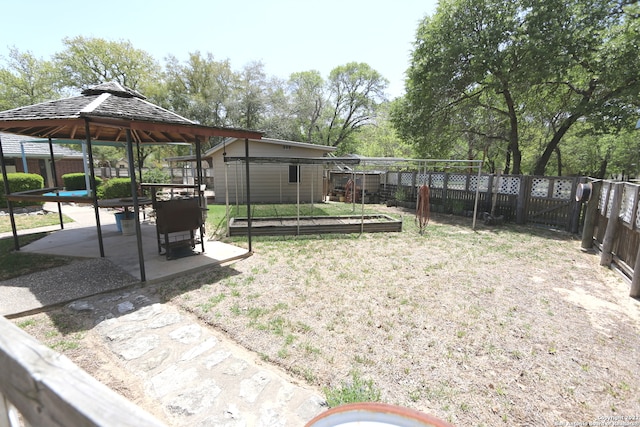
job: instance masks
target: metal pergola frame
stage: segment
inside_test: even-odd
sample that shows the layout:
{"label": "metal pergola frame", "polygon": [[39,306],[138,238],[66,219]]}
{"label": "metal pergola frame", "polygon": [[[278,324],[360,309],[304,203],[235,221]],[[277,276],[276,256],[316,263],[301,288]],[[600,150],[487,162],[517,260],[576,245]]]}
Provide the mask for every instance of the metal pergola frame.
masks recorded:
{"label": "metal pergola frame", "polygon": [[[245,163],[247,206],[247,219],[248,227],[247,231],[249,252],[252,252],[252,234],[250,184],[250,163],[262,164],[271,163],[321,165],[338,164],[342,166],[361,166],[361,170],[357,171],[353,168],[346,172],[355,174],[359,172],[364,173],[367,167],[383,166],[387,169],[391,166],[405,165],[410,166],[417,165],[419,171],[421,167],[426,174],[427,165],[444,165],[444,168],[450,168],[477,169],[478,179],[475,195],[472,227],[475,231],[479,197],[479,181],[483,164],[482,160],[417,159],[349,156],[345,157],[311,157],[307,158],[291,157],[250,157],[248,139],[245,139],[245,157],[224,157],[225,165],[234,162]],[[225,167],[225,189],[227,193],[225,198],[227,223],[227,230],[229,230],[229,205],[227,171]],[[364,226],[364,203],[365,188],[362,184],[361,211],[361,231]],[[298,197],[297,201],[298,213],[297,219],[299,224],[300,218],[299,179],[297,185]],[[355,213],[355,196],[353,202],[353,210]]]}

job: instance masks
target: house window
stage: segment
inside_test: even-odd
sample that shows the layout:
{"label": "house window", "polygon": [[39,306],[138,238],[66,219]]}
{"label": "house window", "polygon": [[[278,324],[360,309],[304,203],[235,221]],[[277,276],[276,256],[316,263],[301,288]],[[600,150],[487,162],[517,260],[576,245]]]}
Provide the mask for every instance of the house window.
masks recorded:
{"label": "house window", "polygon": [[290,150],[291,148],[291,147],[287,145],[283,145],[283,149],[286,150]]}
{"label": "house window", "polygon": [[288,182],[291,183],[298,183],[300,180],[300,170],[299,165],[289,165],[289,178]]}

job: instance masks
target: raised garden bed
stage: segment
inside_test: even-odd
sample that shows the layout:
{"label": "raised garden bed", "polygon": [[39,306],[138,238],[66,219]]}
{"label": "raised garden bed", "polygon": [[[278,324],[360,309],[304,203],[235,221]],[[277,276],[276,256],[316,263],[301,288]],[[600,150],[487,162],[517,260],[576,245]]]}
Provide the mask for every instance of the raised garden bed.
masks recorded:
{"label": "raised garden bed", "polygon": [[[364,232],[368,233],[379,232],[402,232],[402,221],[383,214],[361,215],[305,217],[291,217],[269,218],[252,218],[252,235],[293,235],[326,234],[338,233],[345,234]],[[247,235],[248,227],[247,218],[231,218],[229,232],[230,236],[238,236]]]}

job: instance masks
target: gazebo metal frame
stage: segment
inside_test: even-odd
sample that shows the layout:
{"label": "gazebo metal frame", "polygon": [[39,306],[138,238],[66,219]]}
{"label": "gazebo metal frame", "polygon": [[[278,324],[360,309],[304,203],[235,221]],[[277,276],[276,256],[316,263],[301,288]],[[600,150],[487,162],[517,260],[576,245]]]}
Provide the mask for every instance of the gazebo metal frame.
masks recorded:
{"label": "gazebo metal frame", "polygon": [[[90,195],[86,197],[45,196],[44,193],[54,191],[60,188],[14,193],[10,192],[2,147],[0,142],[0,162],[16,251],[20,250],[12,203],[16,201],[44,201],[59,202],[75,202],[92,204],[94,208],[100,256],[105,257],[99,214],[99,205],[94,180],[95,174],[92,150],[92,141],[105,141],[122,142],[126,144],[134,212],[141,280],[146,281],[139,216],[138,187],[135,172],[133,147],[148,144],[166,144],[178,142],[194,144],[197,163],[197,184],[202,183],[201,154],[201,142],[211,137],[234,137],[242,139],[262,139],[262,132],[240,129],[203,126],[147,101],[143,95],[116,82],[108,82],[83,90],[80,96],[51,101],[0,112],[0,131],[15,134],[48,139],[51,153],[53,142],[57,139],[85,141],[87,150],[90,175]],[[200,197],[200,186],[196,185],[196,191]]]}

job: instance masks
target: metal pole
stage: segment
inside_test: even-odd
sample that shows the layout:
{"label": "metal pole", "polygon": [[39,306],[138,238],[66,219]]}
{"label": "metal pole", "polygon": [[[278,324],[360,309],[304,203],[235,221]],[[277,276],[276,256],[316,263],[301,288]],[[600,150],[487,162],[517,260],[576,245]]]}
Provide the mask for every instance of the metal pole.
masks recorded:
{"label": "metal pole", "polygon": [[141,234],[141,230],[139,218],[139,204],[135,171],[135,165],[133,161],[134,158],[132,138],[130,129],[126,129],[127,150],[129,161],[129,172],[131,179],[131,190],[133,202],[135,226],[136,230],[137,244],[139,263],[141,281],[145,283],[146,279],[145,268]]}
{"label": "metal pole", "polygon": [[28,173],[28,165],[26,157],[26,155],[23,142],[20,142],[21,152],[23,167],[23,171],[24,173]]}
{"label": "metal pole", "polygon": [[[7,199],[7,206],[9,210],[11,226],[14,240],[14,249],[19,252],[20,249],[19,242],[13,209],[12,202]],[[5,196],[7,196],[11,193],[10,191],[5,161],[4,155],[2,147],[1,138],[0,140],[0,163],[3,179],[4,186]]]}
{"label": "metal pole", "polygon": [[300,164],[296,165],[296,172],[297,194],[297,235],[301,234],[300,233],[300,174]]}
{"label": "metal pole", "polygon": [[[201,216],[207,208],[206,199],[204,201],[204,207],[203,204],[204,187],[203,180],[202,167],[201,146],[200,141],[197,136],[195,141],[196,149],[196,161],[197,163],[196,168],[197,180],[198,180],[196,193],[198,198],[199,204],[201,210],[200,212]],[[204,232],[204,222],[201,217],[201,224],[199,228],[200,234],[201,245],[202,253],[206,252],[205,251]]]}
{"label": "metal pole", "polygon": [[481,178],[482,161],[478,166],[478,171],[476,189],[473,218],[472,223],[472,229],[475,230],[478,207],[479,198],[480,176]]}
{"label": "metal pole", "polygon": [[[91,195],[93,200],[94,212],[96,220],[96,225],[98,237],[100,256],[104,258],[105,256],[99,213],[98,201],[96,188],[92,188],[95,184],[93,159],[91,145],[91,141],[90,128],[88,120],[85,120],[86,153],[88,154],[89,166],[89,172],[90,178],[87,178],[87,175],[85,171],[85,179],[87,183],[87,190],[91,191]],[[85,161],[85,169],[86,167],[86,159]]]}
{"label": "metal pole", "polygon": [[[51,165],[54,183],[54,186],[57,187],[59,186],[54,156],[52,138],[50,137],[48,138],[51,161]],[[64,229],[64,225],[61,206],[61,202],[57,201],[58,212],[61,229]]]}
{"label": "metal pole", "polygon": [[248,248],[249,252],[252,252],[252,228],[251,207],[250,188],[249,153],[249,139],[245,137],[245,156],[246,178],[246,185],[247,207],[247,221],[248,229],[247,227],[248,244]]}
{"label": "metal pole", "polygon": [[225,162],[226,155],[226,151],[223,154],[223,162],[225,181],[225,194],[226,216],[226,236],[229,237],[230,233],[230,210],[229,201],[228,178],[228,171],[229,165]]}

